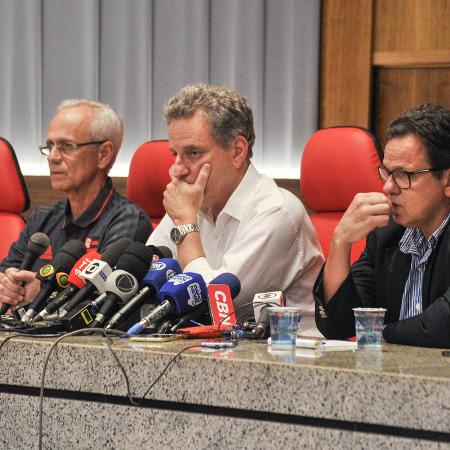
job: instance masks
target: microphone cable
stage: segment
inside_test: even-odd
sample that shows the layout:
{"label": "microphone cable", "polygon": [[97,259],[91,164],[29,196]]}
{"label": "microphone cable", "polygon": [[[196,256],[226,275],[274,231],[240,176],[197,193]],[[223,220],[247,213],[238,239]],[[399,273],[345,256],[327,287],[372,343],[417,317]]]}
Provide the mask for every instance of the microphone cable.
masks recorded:
{"label": "microphone cable", "polygon": [[[65,339],[70,337],[84,334],[87,335],[99,334],[105,338],[105,342],[107,347],[124,377],[126,386],[126,394],[132,406],[141,406],[142,402],[153,388],[160,380],[168,370],[184,352],[190,349],[199,348],[201,344],[190,345],[183,348],[171,357],[159,374],[146,390],[142,396],[137,399],[133,397],[130,380],[125,368],[116,353],[112,347],[113,342],[112,337],[125,337],[123,330],[99,328],[85,328],[62,334],[32,334],[16,332],[5,337],[0,344],[0,351],[8,341],[14,338],[30,337],[34,339],[45,338],[57,338],[52,344],[45,357],[40,379],[40,388],[38,414],[39,418],[38,441],[38,446],[39,450],[43,450],[43,413],[45,386],[45,379],[50,358],[59,343]],[[250,302],[241,306],[247,306]]]}
{"label": "microphone cable", "polygon": [[200,347],[200,343],[195,345],[187,346],[176,353],[168,362],[157,377],[148,388],[140,399],[140,401],[144,400],[147,395],[162,377],[173,363],[186,351],[193,348],[197,348]]}
{"label": "microphone cable", "polygon": [[125,333],[121,330],[100,328],[85,328],[64,334],[57,339],[52,345],[47,353],[41,375],[39,403],[39,433],[38,449],[43,450],[43,407],[45,384],[45,378],[50,357],[53,352],[61,341],[68,337],[85,334],[90,335],[100,333],[105,339],[106,345],[125,378],[127,392],[126,394],[132,406],[140,406],[146,396],[162,377],[168,369],[179,357],[183,353],[188,349],[201,347],[199,344],[186,347],[182,349],[176,354],[172,356],[166,365],[144,394],[137,400],[132,396],[130,380],[127,373],[123,365],[112,347],[112,340],[111,335],[123,337]]}
{"label": "microphone cable", "polygon": [[[123,335],[122,331],[110,329],[107,331],[101,328],[84,328],[86,329],[81,329],[59,336],[57,340],[52,344],[46,356],[41,374],[39,404],[39,430],[38,449],[43,450],[42,442],[43,438],[43,406],[45,382],[45,377],[50,357],[57,346],[61,341],[68,337],[85,334],[89,335],[100,332],[105,337],[109,338],[108,333],[113,334]],[[107,339],[107,348],[111,351],[123,374],[124,374],[127,388],[127,394],[133,406],[135,404],[131,394],[129,379],[124,368],[111,348]]]}

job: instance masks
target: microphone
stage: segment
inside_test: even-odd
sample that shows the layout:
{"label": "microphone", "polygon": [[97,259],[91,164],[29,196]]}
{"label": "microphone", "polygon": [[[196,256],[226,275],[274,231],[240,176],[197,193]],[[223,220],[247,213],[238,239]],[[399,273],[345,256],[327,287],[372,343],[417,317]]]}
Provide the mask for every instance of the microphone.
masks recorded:
{"label": "microphone", "polygon": [[200,306],[178,318],[166,321],[159,326],[158,331],[159,334],[169,334],[176,333],[178,329],[179,329],[192,324],[192,321],[196,322],[201,321],[209,323],[210,319],[209,311],[207,302],[203,302]]}
{"label": "microphone", "polygon": [[111,266],[115,266],[120,257],[131,244],[132,240],[128,238],[121,238],[108,246],[102,254],[102,260],[94,260],[79,274],[85,281],[85,286],[80,289],[66,304],[63,309],[60,316],[62,317],[80,303],[87,299],[97,290],[97,286],[103,287],[108,275],[112,272]]}
{"label": "microphone", "polygon": [[270,323],[268,307],[264,306],[260,312],[259,319],[257,323],[256,324],[254,334],[256,338],[267,338],[270,334]]}
{"label": "microphone", "polygon": [[61,321],[65,327],[68,331],[72,331],[84,328],[88,328],[94,320],[105,300],[108,294],[104,293],[98,297],[94,300],[87,303],[83,302],[70,311],[67,315],[62,318],[58,318],[57,321]]}
{"label": "microphone", "polygon": [[[48,236],[46,234],[39,232],[35,232],[30,238],[27,245],[27,249],[25,253],[24,257],[20,265],[19,270],[30,270],[36,261],[46,250],[49,247],[50,243]],[[4,315],[8,310],[12,306],[5,303],[0,308],[0,315]]]}
{"label": "microphone", "polygon": [[254,312],[256,325],[254,329],[254,336],[257,338],[267,338],[270,333],[270,324],[268,306],[284,306],[285,302],[282,291],[275,291],[271,292],[255,294],[253,301]]}
{"label": "microphone", "polygon": [[176,260],[171,258],[162,258],[152,263],[150,269],[145,276],[142,282],[143,288],[118,311],[108,322],[105,328],[108,329],[116,328],[120,325],[144,304],[149,297],[152,298],[156,297],[162,286],[170,279],[174,276],[182,272],[181,268]]}
{"label": "microphone", "polygon": [[159,295],[162,300],[161,304],[154,309],[139,322],[132,326],[126,333],[132,335],[140,333],[144,328],[170,314],[181,315],[197,307],[207,299],[207,287],[201,275],[190,272],[177,274],[164,284],[160,290]]}
{"label": "microphone", "polygon": [[109,318],[118,305],[125,303],[136,293],[139,287],[139,283],[147,272],[153,257],[153,253],[151,249],[143,244],[138,242],[132,242],[124,253],[120,258],[117,264],[116,270],[109,275],[105,284],[105,291],[107,296],[100,310],[91,326],[92,328],[101,327],[108,317]]}
{"label": "microphone", "polygon": [[[105,293],[99,296],[104,298],[103,305],[90,326],[93,328],[100,328],[108,315],[109,316],[118,303],[124,303],[132,297],[136,292],[138,290],[139,284],[136,278],[131,273],[119,269],[112,272],[108,277],[105,284]],[[99,297],[94,302],[98,303]]]}
{"label": "microphone", "polygon": [[68,273],[76,261],[86,252],[86,248],[85,244],[77,240],[71,240],[64,245],[55,256],[51,263],[42,267],[36,276],[41,282],[41,288],[39,293],[31,303],[22,318],[22,322],[28,322],[36,315],[38,310],[53,291],[64,289],[68,284]]}
{"label": "microphone", "polygon": [[222,273],[211,281],[208,286],[209,304],[211,316],[214,325],[227,326],[236,326],[236,316],[234,312],[234,308],[233,299],[239,295],[241,288],[240,280],[233,273]]}
{"label": "microphone", "polygon": [[77,292],[85,285],[85,280],[80,277],[81,272],[95,259],[100,259],[101,255],[95,250],[91,250],[86,253],[80,258],[78,260],[72,268],[68,276],[69,286],[57,295],[40,313],[33,317],[32,322],[34,322],[45,319],[51,314],[61,307],[65,303]]}
{"label": "microphone", "polygon": [[41,232],[35,232],[30,238],[28,242],[27,249],[23,260],[18,270],[30,270],[34,264],[37,259],[46,251],[50,244],[50,241],[47,235]]}
{"label": "microphone", "polygon": [[150,245],[146,246],[148,247],[152,250],[153,254],[153,261],[157,261],[155,260],[162,259],[173,258],[173,254],[171,250],[167,247],[165,246],[161,246]]}
{"label": "microphone", "polygon": [[239,279],[233,273],[222,273],[213,279],[208,285],[208,292],[209,302],[203,304],[195,310],[179,318],[172,324],[165,327],[170,329],[170,332],[175,332],[180,328],[190,325],[190,321],[199,319],[209,310],[209,314],[213,324],[218,330],[223,327],[232,327],[236,326],[236,318],[234,312],[234,308],[233,299],[239,295],[241,287]]}

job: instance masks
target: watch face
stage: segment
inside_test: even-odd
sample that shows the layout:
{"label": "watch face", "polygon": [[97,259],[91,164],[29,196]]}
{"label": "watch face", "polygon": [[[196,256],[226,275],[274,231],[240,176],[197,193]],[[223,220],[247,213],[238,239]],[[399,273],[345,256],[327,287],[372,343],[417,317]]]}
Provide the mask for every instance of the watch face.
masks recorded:
{"label": "watch face", "polygon": [[180,242],[182,238],[182,234],[180,230],[178,228],[174,227],[171,231],[170,234],[171,240],[176,244]]}

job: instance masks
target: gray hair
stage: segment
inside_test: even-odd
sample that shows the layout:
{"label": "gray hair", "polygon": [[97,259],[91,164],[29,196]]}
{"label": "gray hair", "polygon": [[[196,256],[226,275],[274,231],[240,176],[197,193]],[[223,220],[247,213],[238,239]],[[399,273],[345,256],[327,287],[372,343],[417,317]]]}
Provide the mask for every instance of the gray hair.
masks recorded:
{"label": "gray hair", "polygon": [[95,101],[82,99],[69,99],[61,102],[57,108],[59,112],[66,109],[84,106],[90,107],[94,113],[93,118],[90,124],[90,130],[89,132],[93,140],[110,140],[114,145],[116,156],[122,144],[123,136],[123,124],[122,120],[113,108],[106,104]]}
{"label": "gray hair", "polygon": [[170,98],[164,107],[163,111],[168,125],[174,120],[189,118],[196,112],[200,110],[204,112],[210,123],[210,134],[221,147],[227,148],[236,137],[241,136],[247,140],[249,147],[249,159],[252,155],[252,148],[255,141],[255,137],[252,111],[245,98],[235,91],[229,88],[222,86],[203,84],[197,84],[184,87],[174,97]]}

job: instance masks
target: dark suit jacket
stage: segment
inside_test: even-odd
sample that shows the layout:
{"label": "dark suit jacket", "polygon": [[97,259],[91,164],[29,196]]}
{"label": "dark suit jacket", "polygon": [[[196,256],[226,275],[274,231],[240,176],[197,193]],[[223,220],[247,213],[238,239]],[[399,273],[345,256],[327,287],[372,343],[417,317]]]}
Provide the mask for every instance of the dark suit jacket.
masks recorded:
{"label": "dark suit jacket", "polygon": [[420,346],[450,348],[450,227],[448,223],[427,263],[423,283],[423,312],[417,316],[399,321],[403,291],[410,271],[411,257],[401,252],[399,248],[399,242],[406,228],[392,222],[388,226],[376,230],[368,235],[365,249],[360,258],[351,266],[351,272],[335,294],[327,303],[324,299],[322,281],[323,271],[321,271],[314,287],[315,309],[315,316],[317,327],[326,338],[345,339],[355,334],[355,327],[353,307],[382,307],[387,309],[383,336],[386,341],[401,344]]}

